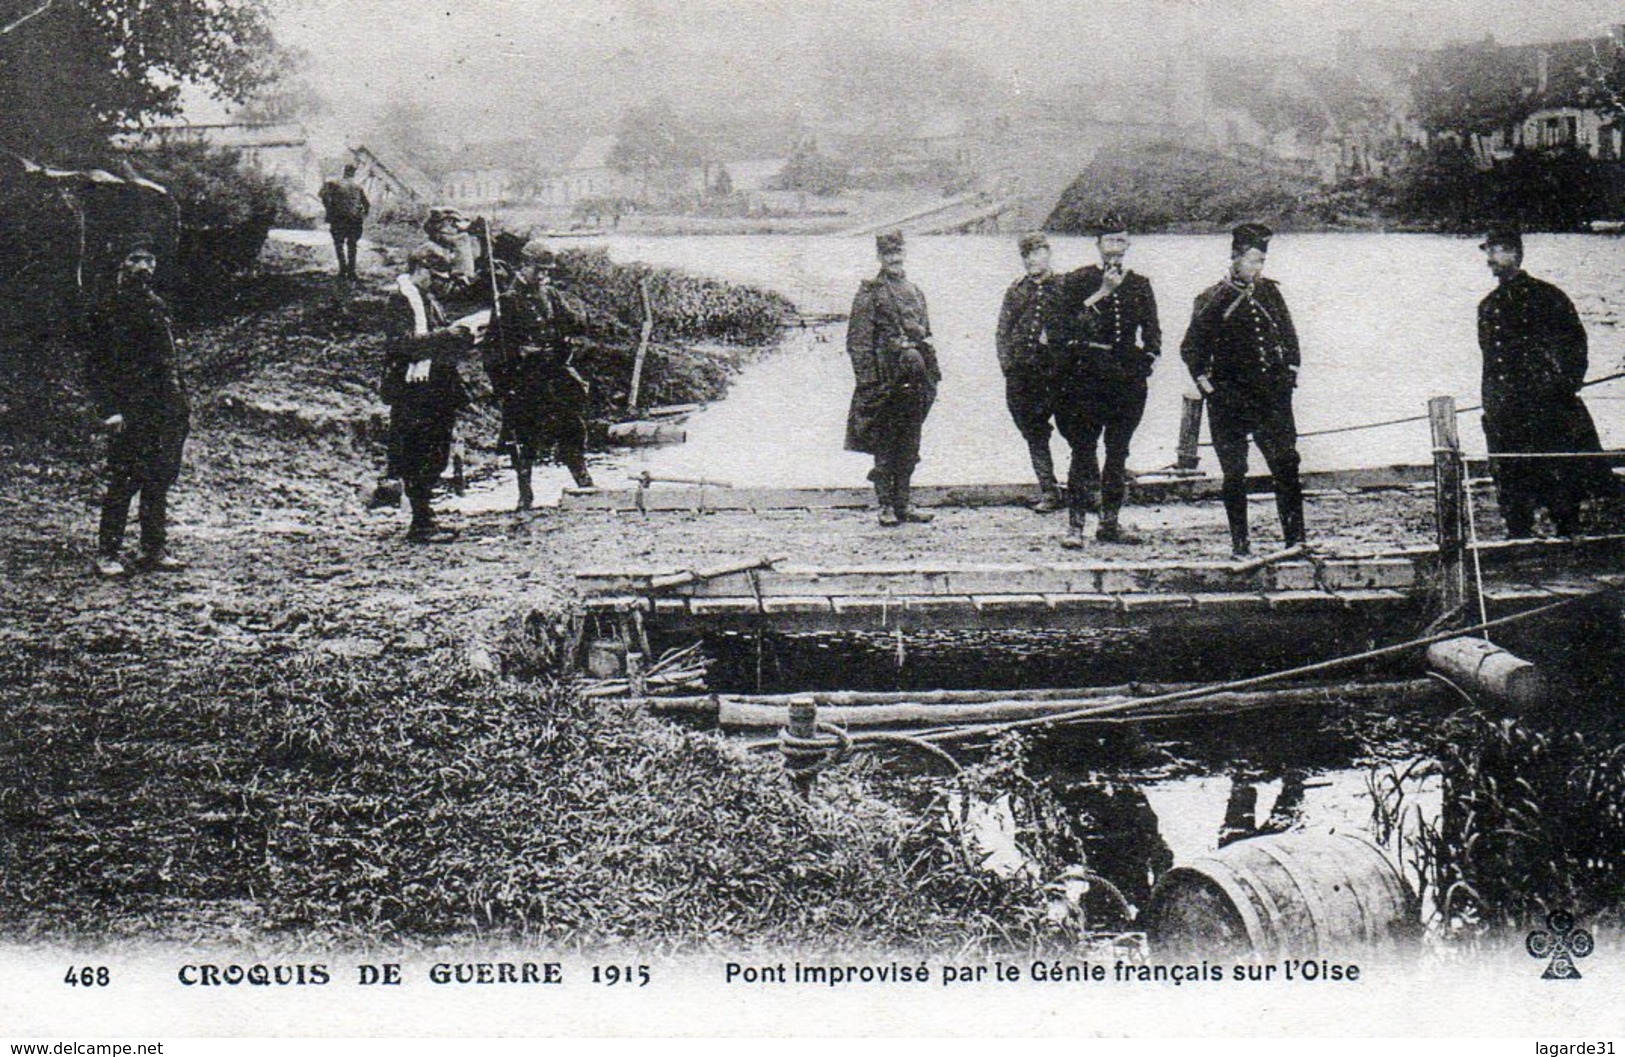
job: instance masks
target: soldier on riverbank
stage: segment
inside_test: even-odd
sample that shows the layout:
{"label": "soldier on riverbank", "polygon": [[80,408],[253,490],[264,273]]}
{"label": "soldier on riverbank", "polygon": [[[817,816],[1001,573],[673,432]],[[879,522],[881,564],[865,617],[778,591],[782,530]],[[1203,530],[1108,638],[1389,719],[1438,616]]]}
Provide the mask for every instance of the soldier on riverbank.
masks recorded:
{"label": "soldier on riverbank", "polygon": [[1514,229],[1491,230],[1480,247],[1498,284],[1478,305],[1478,335],[1483,358],[1483,423],[1501,510],[1509,539],[1532,537],[1537,508],[1547,508],[1559,536],[1577,535],[1582,500],[1615,491],[1612,476],[1599,459],[1494,458],[1505,453],[1599,452],[1602,448],[1595,425],[1579,394],[1588,368],[1588,336],[1570,299],[1556,285],[1534,278],[1523,270],[1523,237]]}
{"label": "soldier on riverbank", "polygon": [[406,538],[413,543],[445,542],[456,534],[437,526],[431,504],[433,489],[450,461],[453,428],[458,414],[467,405],[467,395],[456,360],[470,342],[469,333],[449,326],[435,290],[435,254],[419,251],[412,253],[408,273],[398,278],[396,295],[391,302],[385,366],[381,397],[391,408],[387,475],[401,480],[411,508],[411,522]]}
{"label": "soldier on riverbank", "polygon": [[1005,380],[1006,407],[1026,444],[1040,493],[1032,508],[1039,513],[1051,513],[1063,507],[1051,450],[1052,420],[1055,414],[1058,359],[1064,343],[1063,327],[1059,318],[1061,281],[1051,269],[1051,249],[1044,233],[1034,232],[1021,236],[1018,246],[1026,274],[1006,289],[996,332],[996,355]]}
{"label": "soldier on riverbank", "polygon": [[319,194],[338,260],[340,277],[357,279],[356,259],[358,245],[370,207],[370,202],[364,190],[355,179],[357,165],[346,164],[341,178],[324,182]]}
{"label": "soldier on riverbank", "polygon": [[498,256],[511,256],[520,273],[510,290],[499,298],[499,311],[484,342],[483,361],[502,413],[499,446],[508,451],[517,477],[519,511],[533,507],[532,468],[537,459],[555,452],[581,489],[594,486],[586,463],[588,383],[573,365],[573,339],[586,333],[587,315],[585,307],[552,284],[557,257],[546,249],[504,255],[498,246]]}
{"label": "soldier on riverbank", "polygon": [[[1161,352],[1161,331],[1151,281],[1124,266],[1124,260],[1131,241],[1124,221],[1110,214],[1094,225],[1100,264],[1083,268],[1065,277],[1065,313],[1072,323],[1055,406],[1057,424],[1072,450],[1068,481],[1069,531],[1061,545],[1074,550],[1085,546],[1087,516],[1098,513],[1097,540],[1110,543],[1138,543],[1139,538],[1121,528],[1120,511],[1126,497],[1129,445],[1145,409],[1148,381]],[[1104,472],[1096,450],[1104,438]]]}
{"label": "soldier on riverbank", "polygon": [[169,307],[151,287],[158,261],[150,248],[138,244],[120,263],[115,290],[89,314],[87,330],[89,346],[85,367],[86,388],[109,433],[106,490],[101,509],[96,570],[106,578],[125,574],[121,551],[132,500],[139,495],[140,547],[137,568],[152,571],[173,571],[185,566],[167,552],[167,496],[180,471],[184,445],[189,431],[189,405],[179,372]]}
{"label": "soldier on riverbank", "polygon": [[1247,223],[1232,231],[1231,267],[1226,277],[1198,296],[1180,354],[1208,404],[1211,437],[1223,476],[1223,501],[1236,558],[1250,555],[1247,494],[1248,441],[1256,443],[1272,474],[1284,543],[1287,547],[1305,541],[1304,512],[1292,401],[1300,363],[1299,343],[1292,320],[1277,283],[1262,276],[1273,231],[1264,225]]}
{"label": "soldier on riverbank", "polygon": [[922,428],[941,378],[932,339],[924,292],[906,278],[903,234],[893,231],[877,236],[876,245],[881,267],[877,277],[863,281],[853,303],[848,326],[847,349],[855,373],[855,388],[848,413],[845,449],[874,455],[874,467],[869,476],[874,484],[879,506],[878,521],[883,526],[932,521],[931,515],[916,511],[911,504],[911,478],[918,462]]}

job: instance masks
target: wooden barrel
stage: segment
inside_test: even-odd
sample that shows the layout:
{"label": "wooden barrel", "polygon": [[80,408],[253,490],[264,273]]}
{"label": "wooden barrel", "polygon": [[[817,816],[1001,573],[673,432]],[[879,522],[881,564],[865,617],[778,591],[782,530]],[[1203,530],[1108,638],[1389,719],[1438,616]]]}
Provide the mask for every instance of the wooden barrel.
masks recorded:
{"label": "wooden barrel", "polygon": [[1420,924],[1416,899],[1382,851],[1366,841],[1346,835],[1290,833],[1247,838],[1171,869],[1159,879],[1148,902],[1144,925],[1153,956],[1160,958],[1188,955],[1245,958],[1319,957],[1397,945],[1414,936]]}

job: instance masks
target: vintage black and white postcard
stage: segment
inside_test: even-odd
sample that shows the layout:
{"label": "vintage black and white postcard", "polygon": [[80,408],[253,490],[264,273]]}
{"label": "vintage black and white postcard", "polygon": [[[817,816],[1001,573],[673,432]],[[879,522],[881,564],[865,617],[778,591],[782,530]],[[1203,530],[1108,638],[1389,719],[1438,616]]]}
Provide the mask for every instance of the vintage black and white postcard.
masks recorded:
{"label": "vintage black and white postcard", "polygon": [[720,1035],[1499,1036],[1613,1048],[1625,1001],[1625,9],[1602,0],[839,0],[0,0],[0,1035],[28,1046],[209,1037]]}

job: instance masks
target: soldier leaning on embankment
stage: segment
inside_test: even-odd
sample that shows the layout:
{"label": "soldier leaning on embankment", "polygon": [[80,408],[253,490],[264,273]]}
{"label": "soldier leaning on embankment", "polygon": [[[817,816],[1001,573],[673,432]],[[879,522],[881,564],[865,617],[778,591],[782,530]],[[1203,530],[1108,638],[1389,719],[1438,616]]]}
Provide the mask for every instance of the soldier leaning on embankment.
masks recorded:
{"label": "soldier leaning on embankment", "polygon": [[[1120,511],[1126,497],[1129,445],[1144,413],[1149,378],[1161,353],[1161,330],[1152,286],[1148,278],[1124,267],[1130,240],[1125,221],[1109,213],[1093,226],[1101,264],[1087,266],[1064,277],[1063,312],[1069,321],[1068,340],[1055,408],[1058,427],[1072,450],[1068,479],[1069,530],[1061,545],[1073,550],[1084,547],[1087,517],[1098,512],[1097,540],[1109,543],[1138,543],[1140,539],[1120,527]],[[1096,450],[1103,437],[1105,452],[1103,472]]]}
{"label": "soldier leaning on embankment", "polygon": [[400,478],[411,508],[411,522],[405,539],[415,543],[446,542],[456,534],[437,526],[431,504],[433,489],[449,463],[454,422],[469,400],[456,360],[471,343],[471,334],[449,326],[435,290],[435,254],[418,250],[409,257],[409,272],[399,278],[390,311],[381,397],[391,408],[387,476]]}
{"label": "soldier leaning on embankment", "polygon": [[558,258],[545,248],[510,254],[520,271],[511,288],[499,298],[499,310],[484,341],[482,359],[502,414],[499,446],[508,451],[517,477],[519,510],[528,510],[533,506],[532,468],[537,459],[555,451],[581,489],[594,486],[586,464],[588,382],[574,369],[572,339],[587,332],[584,307],[552,285]]}
{"label": "soldier leaning on embankment", "polygon": [[121,551],[132,500],[139,495],[140,547],[137,568],[156,571],[177,570],[185,566],[167,552],[167,493],[178,477],[189,426],[189,404],[179,373],[171,316],[165,301],[151,288],[158,261],[149,246],[137,245],[121,261],[114,291],[93,309],[87,321],[88,351],[84,370],[87,389],[109,432],[106,491],[101,509],[96,569],[103,577],[121,576],[125,571]]}
{"label": "soldier leaning on embankment", "polygon": [[[1478,335],[1483,358],[1483,427],[1490,453],[1598,452],[1602,449],[1596,427],[1579,394],[1588,368],[1588,336],[1570,299],[1555,285],[1529,276],[1523,269],[1522,233],[1508,228],[1491,231],[1480,246],[1499,285],[1478,306]],[[1616,492],[1612,475],[1599,459],[1491,459],[1500,508],[1509,539],[1533,536],[1536,508],[1547,507],[1559,536],[1578,534],[1582,500]]]}
{"label": "soldier leaning on embankment", "polygon": [[1025,274],[1008,288],[1003,299],[996,332],[996,355],[1005,380],[1006,404],[1014,424],[1026,443],[1040,493],[1032,508],[1043,515],[1063,508],[1051,450],[1052,420],[1055,414],[1058,362],[1064,343],[1064,324],[1059,317],[1061,280],[1051,269],[1051,247],[1041,231],[1022,235],[1018,243]]}
{"label": "soldier leaning on embankment", "polygon": [[1292,397],[1300,364],[1299,342],[1292,320],[1277,283],[1262,276],[1272,231],[1262,224],[1236,226],[1232,233],[1231,266],[1226,277],[1197,296],[1181,353],[1195,383],[1207,399],[1212,441],[1223,475],[1223,498],[1235,557],[1250,555],[1247,494],[1248,438],[1256,442],[1273,476],[1277,505],[1285,546],[1305,541],[1303,502]]}
{"label": "soldier leaning on embankment", "polygon": [[929,522],[933,517],[911,508],[911,478],[919,459],[922,426],[935,398],[941,374],[933,344],[924,292],[906,278],[903,234],[894,230],[877,235],[876,245],[881,267],[877,277],[863,281],[851,308],[846,345],[855,373],[855,388],[848,414],[845,449],[874,455],[875,463],[870,475],[879,503],[879,523],[884,526]]}

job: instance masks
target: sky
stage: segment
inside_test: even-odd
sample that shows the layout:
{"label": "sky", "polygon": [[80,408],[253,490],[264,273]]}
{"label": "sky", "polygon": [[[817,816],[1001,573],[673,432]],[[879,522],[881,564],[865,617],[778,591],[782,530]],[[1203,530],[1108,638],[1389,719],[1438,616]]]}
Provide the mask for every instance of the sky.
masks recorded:
{"label": "sky", "polygon": [[1253,52],[1331,57],[1339,30],[1357,29],[1368,43],[1429,47],[1491,35],[1504,44],[1563,39],[1603,32],[1625,12],[1610,0],[1009,0],[321,0],[272,0],[279,38],[307,54],[309,81],[328,102],[327,123],[350,137],[365,137],[390,101],[413,100],[446,124],[451,138],[484,139],[546,125],[610,130],[624,108],[661,94],[681,111],[728,112],[742,107],[782,110],[808,105],[825,55],[891,52],[899,80],[915,76],[905,58],[947,55],[1017,93],[1099,78],[1143,79],[1143,69],[1178,60],[1195,47],[1231,54]]}

